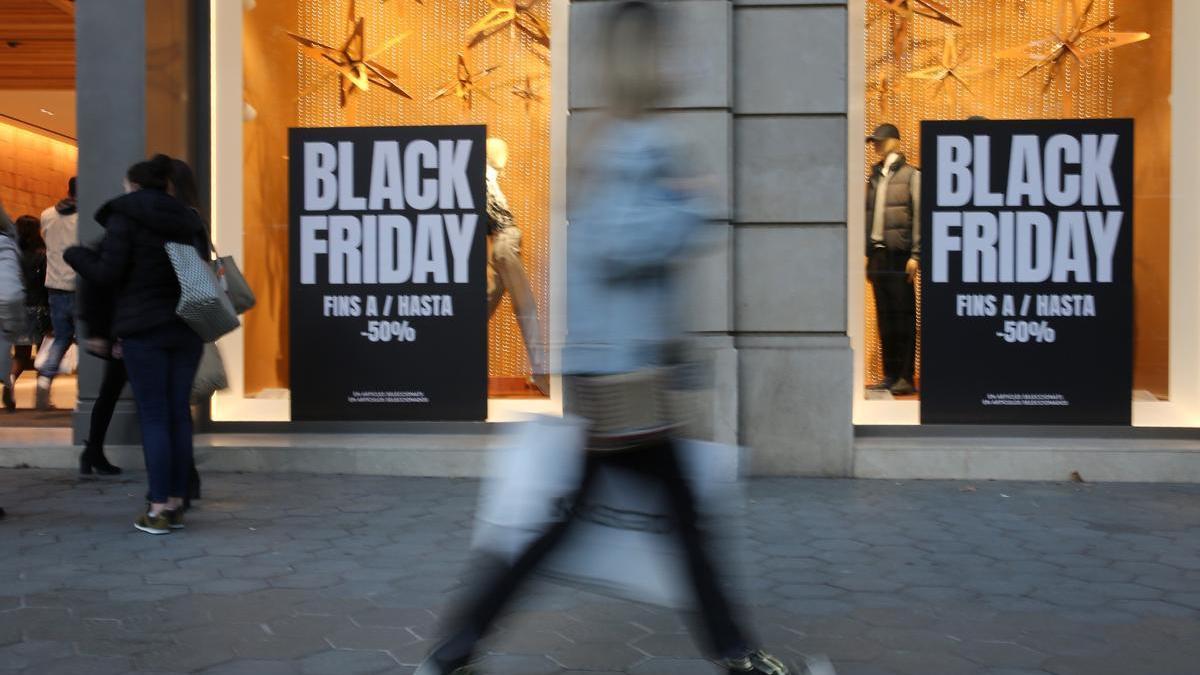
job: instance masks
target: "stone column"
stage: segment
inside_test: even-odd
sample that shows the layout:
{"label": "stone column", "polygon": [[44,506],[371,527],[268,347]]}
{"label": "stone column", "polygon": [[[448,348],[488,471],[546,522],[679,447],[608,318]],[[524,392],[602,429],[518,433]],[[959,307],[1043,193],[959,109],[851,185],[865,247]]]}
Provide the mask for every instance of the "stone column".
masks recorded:
{"label": "stone column", "polygon": [[[99,239],[103,232],[92,216],[103,202],[122,191],[122,180],[128,167],[145,156],[146,71],[145,62],[145,0],[83,0],[76,3],[77,125],[79,152],[78,176],[79,232],[81,241],[90,242]],[[97,396],[104,362],[81,353],[79,373],[79,397],[73,422],[76,443],[85,439],[91,410]],[[123,399],[117,409],[108,438],[109,444],[134,443],[138,438],[134,408],[131,400]]]}
{"label": "stone column", "polygon": [[846,312],[847,11],[844,2],[801,0],[736,0],[733,4],[734,160],[734,315],[739,362],[740,438],[751,450],[750,471],[755,474],[849,476],[852,452],[851,394],[852,366]]}
{"label": "stone column", "polygon": [[[683,145],[687,161],[697,175],[709,178],[713,226],[721,229],[720,245],[691,263],[686,271],[687,305],[684,310],[688,328],[695,335],[703,357],[712,368],[714,386],[706,394],[696,432],[703,437],[729,443],[738,442],[738,366],[734,338],[732,282],[733,263],[732,192],[733,85],[731,80],[732,4],[727,0],[679,0],[657,5],[664,13],[664,35],[660,48],[669,89],[661,105],[660,115],[668,121],[667,127]],[[570,28],[569,104],[571,113],[568,157],[574,159],[573,151],[595,108],[603,102],[600,84],[602,46],[598,34],[612,2],[575,0],[571,3]]]}

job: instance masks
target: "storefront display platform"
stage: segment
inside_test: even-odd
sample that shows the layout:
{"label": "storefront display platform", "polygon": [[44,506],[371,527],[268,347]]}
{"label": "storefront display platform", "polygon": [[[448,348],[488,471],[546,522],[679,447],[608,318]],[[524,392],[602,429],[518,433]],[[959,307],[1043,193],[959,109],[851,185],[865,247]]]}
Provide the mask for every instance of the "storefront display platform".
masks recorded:
{"label": "storefront display platform", "polygon": [[[851,476],[858,478],[881,479],[1025,480],[1071,480],[1074,471],[1086,482],[1139,482],[1200,483],[1200,438],[1191,430],[1155,430],[1155,435],[1125,432],[1098,438],[1062,429],[1060,434],[967,435],[965,429],[935,437],[927,428],[922,435],[862,433],[855,439]],[[309,473],[474,478],[485,475],[488,450],[501,440],[505,424],[458,425],[445,434],[429,428],[410,433],[236,433],[202,434],[196,437],[197,462],[202,470],[228,472]],[[0,432],[0,467],[74,469],[80,449],[72,444],[70,429],[5,429]],[[140,468],[143,456],[139,446],[118,446],[107,449],[110,460],[121,466]]]}
{"label": "storefront display platform", "polygon": [[[196,437],[195,448],[198,467],[203,471],[288,473],[314,473],[454,477],[477,477],[483,475],[487,450],[494,437],[488,425],[479,425],[479,433],[348,434],[298,433],[276,434],[203,434]],[[67,469],[77,467],[79,447],[71,444],[70,430],[5,430],[0,435],[0,467],[56,468]],[[109,459],[118,466],[140,468],[143,464],[141,446],[117,446],[105,448]]]}
{"label": "storefront display platform", "polygon": [[[346,434],[320,433],[233,433],[196,435],[195,446],[197,467],[203,472],[304,473],[456,478],[478,478],[486,475],[489,451],[504,439],[505,424],[478,424],[474,433],[457,430],[453,433],[368,433]],[[70,429],[6,429],[0,432],[0,468],[73,469],[77,467],[79,447],[71,444]],[[139,471],[143,465],[141,446],[124,445],[106,448],[106,454],[114,464]],[[737,466],[731,464],[725,469],[730,479],[737,474]]]}
{"label": "storefront display platform", "polygon": [[1102,436],[1095,430],[1061,429],[1056,433],[1040,430],[1035,434],[1028,428],[1015,429],[1004,435],[997,435],[996,430],[972,434],[970,429],[944,430],[922,426],[918,433],[888,428],[875,428],[864,434],[861,428],[855,440],[852,476],[859,478],[992,480],[1071,480],[1074,472],[1086,482],[1149,482],[1200,483],[1200,438],[1193,429],[1167,430],[1114,429]]}

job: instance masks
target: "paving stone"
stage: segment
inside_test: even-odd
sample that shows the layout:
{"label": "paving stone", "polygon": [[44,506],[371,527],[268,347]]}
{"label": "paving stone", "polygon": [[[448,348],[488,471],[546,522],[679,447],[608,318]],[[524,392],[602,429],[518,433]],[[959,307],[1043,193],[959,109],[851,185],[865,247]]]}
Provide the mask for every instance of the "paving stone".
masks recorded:
{"label": "paving stone", "polygon": [[901,584],[878,577],[858,576],[839,576],[827,582],[832,586],[846,590],[853,591],[880,592],[889,592],[899,590],[902,586]]}
{"label": "paving stone", "polygon": [[13,644],[0,649],[0,669],[19,670],[55,660],[69,657],[74,653],[69,643],[57,641],[31,641]]}
{"label": "paving stone", "polygon": [[709,661],[699,659],[655,658],[644,661],[625,672],[634,675],[725,675],[725,673]]}
{"label": "paving stone", "polygon": [[[739,511],[741,539],[721,540],[720,546],[747,549],[728,580],[767,647],[780,653],[825,652],[836,658],[839,675],[1082,674],[1194,675],[1200,656],[1200,525],[1200,486],[987,483],[965,496],[957,482],[772,479],[754,480],[751,500]],[[128,530],[127,516],[135,507],[141,476],[85,487],[55,471],[0,471],[5,505],[22,516],[0,549],[0,669],[15,667],[34,673],[83,669],[90,663],[122,664],[144,675],[188,672],[243,673],[370,672],[409,674],[440,634],[439,623],[471,567],[470,530],[479,485],[472,481],[358,476],[206,475],[206,497],[184,536],[153,539]],[[485,644],[492,673],[645,673],[717,675],[698,655],[689,621],[673,612],[534,581],[518,599]],[[253,507],[241,497],[248,493],[260,496]]]}
{"label": "paving stone", "polygon": [[391,669],[399,664],[385,652],[373,651],[329,650],[307,657],[300,661],[300,671],[305,675],[369,675]]}
{"label": "paving stone", "polygon": [[262,580],[242,579],[215,579],[191,585],[193,593],[210,594],[241,595],[253,591],[267,588],[268,584]]}
{"label": "paving stone", "polygon": [[326,635],[324,640],[337,649],[377,650],[388,651],[394,649],[399,649],[418,640],[411,632],[401,628],[348,626],[337,630]]}
{"label": "paving stone", "polygon": [[306,637],[275,637],[261,637],[243,640],[233,645],[233,649],[239,659],[266,660],[290,660],[299,659],[325,651],[330,648],[329,644],[323,640]]}
{"label": "paving stone", "polygon": [[202,671],[203,675],[294,675],[300,672],[298,664],[290,661],[276,661],[256,659],[245,659],[222,664]]}
{"label": "paving stone", "polygon": [[117,657],[75,656],[39,664],[35,668],[38,675],[114,675],[128,672],[131,668],[131,663],[129,659]]}
{"label": "paving stone", "polygon": [[845,590],[826,584],[784,584],[775,588],[775,594],[789,598],[803,599],[820,598],[834,598],[845,594]]}
{"label": "paving stone", "polygon": [[1015,642],[997,641],[970,640],[958,644],[954,648],[955,653],[980,665],[1028,668],[1035,668],[1045,659],[1046,655]]}
{"label": "paving stone", "polygon": [[376,626],[404,628],[429,622],[434,616],[426,608],[399,608],[375,607],[356,612],[350,615],[355,623],[362,626]]}
{"label": "paving stone", "polygon": [[651,657],[662,657],[670,659],[683,655],[692,656],[699,656],[693,640],[688,634],[653,634],[634,641],[631,646]]}
{"label": "paving stone", "polygon": [[954,655],[937,652],[902,651],[888,653],[881,657],[889,668],[902,675],[928,675],[934,673],[938,675],[976,675],[979,669],[978,665],[968,660]]}
{"label": "paving stone", "polygon": [[210,644],[196,646],[175,644],[165,645],[143,653],[135,657],[137,665],[143,669],[156,669],[186,672],[202,670],[233,659],[236,655],[229,646]]}
{"label": "paving stone", "polygon": [[119,602],[125,601],[136,602],[155,602],[186,595],[191,591],[185,586],[162,584],[143,584],[136,586],[116,589],[109,591],[109,599]]}
{"label": "paving stone", "polygon": [[608,670],[625,671],[645,659],[644,654],[626,645],[588,643],[567,646],[548,654],[549,658],[564,668],[582,670]]}

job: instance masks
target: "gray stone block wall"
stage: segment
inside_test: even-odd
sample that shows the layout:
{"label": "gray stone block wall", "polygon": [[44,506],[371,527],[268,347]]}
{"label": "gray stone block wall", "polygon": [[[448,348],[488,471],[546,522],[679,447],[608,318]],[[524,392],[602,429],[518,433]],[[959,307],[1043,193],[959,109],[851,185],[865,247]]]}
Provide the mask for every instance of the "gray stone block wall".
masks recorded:
{"label": "gray stone block wall", "polygon": [[[712,384],[700,403],[704,415],[692,429],[700,437],[731,443],[739,442],[738,425],[739,365],[734,340],[734,287],[733,279],[735,240],[732,222],[735,194],[733,166],[733,5],[727,0],[674,0],[662,4],[666,28],[660,47],[669,88],[661,103],[661,112],[673,133],[686,144],[687,160],[710,184],[712,226],[723,230],[718,245],[693,262],[686,273],[689,292],[685,312],[689,329],[696,333],[698,352],[712,370]],[[582,145],[593,109],[603,104],[601,85],[601,32],[610,1],[576,0],[571,4],[570,29],[569,102],[570,114],[568,158]]]}
{"label": "gray stone block wall", "polygon": [[[82,242],[99,240],[103,232],[92,216],[105,201],[121,193],[125,172],[132,164],[145,158],[146,117],[145,0],[106,0],[102,2],[80,2],[76,8],[77,96],[79,203],[79,235]],[[75,442],[85,439],[91,410],[98,395],[103,369],[102,361],[83,353],[80,360],[78,402],[73,422]],[[130,400],[123,400],[114,415],[107,440],[114,444],[138,442],[136,412]]]}
{"label": "gray stone block wall", "polygon": [[850,472],[853,442],[851,415],[852,365],[846,314],[847,13],[845,3],[798,0],[754,1],[733,3],[734,252],[735,341],[739,358],[739,438],[751,449],[748,469],[753,474],[843,476]]}
{"label": "gray stone block wall", "polygon": [[[694,0],[673,0],[660,5],[667,13],[668,33],[662,41],[664,65],[672,83],[661,112],[691,148],[692,161],[712,177],[715,226],[729,229],[722,245],[695,263],[688,273],[688,319],[713,367],[715,383],[705,409],[711,419],[701,433],[723,441],[739,441],[750,447],[748,470],[758,474],[848,475],[852,450],[850,345],[846,335],[846,9],[843,2]],[[600,32],[608,1],[576,0],[571,3],[569,101],[572,116],[568,144],[579,143],[591,110],[600,104]]]}

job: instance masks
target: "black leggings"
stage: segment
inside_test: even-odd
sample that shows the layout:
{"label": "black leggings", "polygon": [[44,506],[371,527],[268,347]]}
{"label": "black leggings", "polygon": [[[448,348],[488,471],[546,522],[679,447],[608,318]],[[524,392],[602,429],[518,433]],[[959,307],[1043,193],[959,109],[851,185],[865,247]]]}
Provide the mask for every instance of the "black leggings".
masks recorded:
{"label": "black leggings", "polygon": [[122,359],[107,359],[105,363],[100,389],[89,420],[89,433],[87,441],[89,446],[102,451],[109,426],[120,396],[128,380],[126,369]]}
{"label": "black leggings", "polygon": [[701,531],[693,493],[682,473],[675,444],[664,441],[651,446],[628,451],[588,454],[581,483],[566,517],[553,525],[529,546],[512,564],[484,577],[455,614],[448,648],[466,655],[484,634],[525,580],[554,548],[561,543],[586,500],[600,467],[634,472],[655,479],[666,492],[675,525],[686,555],[691,580],[702,617],[708,645],[715,656],[724,658],[745,653],[747,646],[741,629],[720,585]]}

